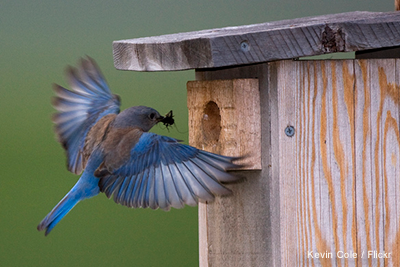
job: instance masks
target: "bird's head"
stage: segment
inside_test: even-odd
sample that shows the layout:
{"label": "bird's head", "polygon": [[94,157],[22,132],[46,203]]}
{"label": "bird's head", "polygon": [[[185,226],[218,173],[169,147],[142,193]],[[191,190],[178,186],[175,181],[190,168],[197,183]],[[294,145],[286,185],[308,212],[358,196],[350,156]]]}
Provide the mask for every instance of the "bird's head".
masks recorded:
{"label": "bird's head", "polygon": [[170,116],[165,117],[159,114],[159,112],[152,108],[144,106],[135,106],[127,109],[118,114],[114,121],[113,126],[118,128],[137,127],[141,129],[146,132],[150,130],[153,126],[160,122],[164,122],[168,118],[169,122],[172,118],[172,111]]}

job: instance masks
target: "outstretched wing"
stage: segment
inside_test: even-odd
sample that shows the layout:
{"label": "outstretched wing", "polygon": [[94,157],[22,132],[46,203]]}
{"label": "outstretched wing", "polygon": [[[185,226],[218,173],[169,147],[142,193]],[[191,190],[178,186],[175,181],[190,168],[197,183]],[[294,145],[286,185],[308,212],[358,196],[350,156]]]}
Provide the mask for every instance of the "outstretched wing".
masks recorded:
{"label": "outstretched wing", "polygon": [[53,106],[59,112],[53,115],[53,121],[55,124],[55,130],[59,141],[63,146],[67,153],[67,162],[68,170],[76,174],[80,174],[85,167],[87,159],[83,155],[83,149],[86,136],[93,125],[104,116],[108,114],[117,114],[120,110],[120,101],[118,96],[112,94],[96,63],[91,58],[87,57],[86,59],[82,59],[78,69],[70,67],[67,70],[67,77],[71,90],[66,89],[58,85],[53,86],[56,96],[53,100]]}
{"label": "outstretched wing", "polygon": [[151,133],[143,133],[138,142],[131,151],[130,160],[122,166],[101,178],[99,184],[100,190],[110,198],[113,194],[114,202],[130,207],[149,207],[153,209],[160,208],[168,211],[171,206],[175,208],[182,208],[185,204],[193,206],[199,202],[213,201],[215,195],[226,195],[232,192],[222,184],[236,181],[241,178],[225,171],[240,167],[233,163],[237,158],[218,155],[197,149],[193,147],[179,143],[176,139]]}

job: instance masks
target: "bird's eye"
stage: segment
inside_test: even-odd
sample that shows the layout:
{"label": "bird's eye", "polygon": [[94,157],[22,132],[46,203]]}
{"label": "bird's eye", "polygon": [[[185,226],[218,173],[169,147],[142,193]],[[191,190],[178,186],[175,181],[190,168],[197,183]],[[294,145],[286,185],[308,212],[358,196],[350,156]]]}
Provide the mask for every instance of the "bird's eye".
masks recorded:
{"label": "bird's eye", "polygon": [[152,121],[155,117],[157,115],[155,113],[151,113],[149,116],[149,117]]}

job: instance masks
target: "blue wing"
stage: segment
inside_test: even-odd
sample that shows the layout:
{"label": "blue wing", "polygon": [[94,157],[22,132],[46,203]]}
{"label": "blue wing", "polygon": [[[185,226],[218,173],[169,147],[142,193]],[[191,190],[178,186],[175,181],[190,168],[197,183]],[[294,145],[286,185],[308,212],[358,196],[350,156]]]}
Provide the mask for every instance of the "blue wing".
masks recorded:
{"label": "blue wing", "polygon": [[93,59],[92,58],[82,59],[79,69],[69,67],[67,71],[68,82],[70,86],[71,90],[66,89],[58,85],[53,86],[57,96],[53,100],[53,105],[58,112],[52,117],[55,124],[55,129],[58,139],[65,149],[67,153],[67,160],[68,170],[76,174],[80,174],[85,167],[87,159],[83,154],[83,149],[86,136],[93,125],[104,116],[108,114],[115,114],[119,113],[120,101],[118,96],[112,94],[105,80]]}
{"label": "blue wing", "polygon": [[149,207],[153,209],[160,208],[168,211],[171,206],[175,208],[182,208],[185,204],[193,206],[199,201],[206,202],[214,201],[214,195],[226,195],[232,192],[222,184],[236,181],[241,178],[225,171],[240,167],[233,163],[237,158],[218,155],[197,149],[193,147],[179,143],[176,139],[151,133],[143,133],[138,142],[131,151],[131,156],[128,162],[111,173],[101,178],[99,183],[100,191],[105,193],[109,198],[113,195],[114,202],[130,207]]}

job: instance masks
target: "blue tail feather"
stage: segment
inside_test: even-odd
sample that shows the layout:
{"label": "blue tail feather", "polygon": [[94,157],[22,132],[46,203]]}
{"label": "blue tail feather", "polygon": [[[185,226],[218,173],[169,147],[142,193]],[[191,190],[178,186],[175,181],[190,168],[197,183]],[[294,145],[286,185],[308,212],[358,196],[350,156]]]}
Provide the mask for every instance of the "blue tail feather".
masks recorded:
{"label": "blue tail feather", "polygon": [[71,196],[70,194],[67,194],[53,209],[42,221],[38,226],[37,229],[40,231],[46,229],[45,235],[48,235],[50,232],[58,223],[80,200],[72,197]]}
{"label": "blue tail feather", "polygon": [[75,185],[68,193],[52,210],[40,223],[37,228],[39,231],[46,230],[45,235],[48,235],[53,228],[59,223],[78,202],[87,198],[90,198],[100,193],[98,185],[99,179],[90,174],[88,174],[85,171],[81,177]]}

